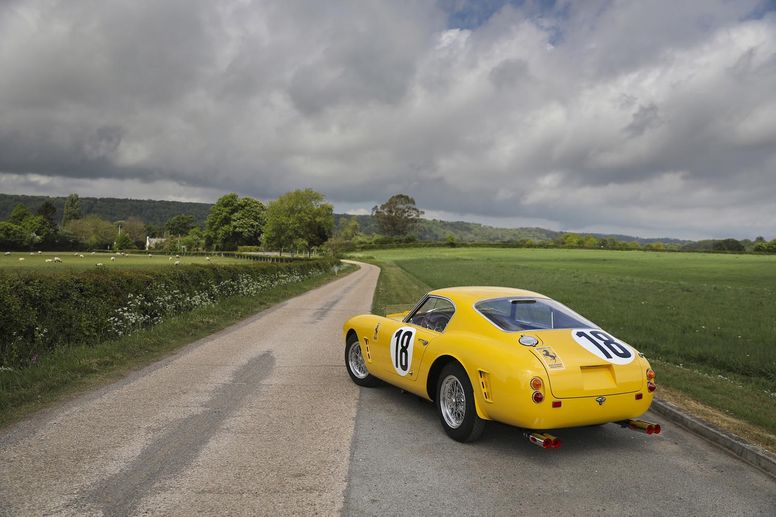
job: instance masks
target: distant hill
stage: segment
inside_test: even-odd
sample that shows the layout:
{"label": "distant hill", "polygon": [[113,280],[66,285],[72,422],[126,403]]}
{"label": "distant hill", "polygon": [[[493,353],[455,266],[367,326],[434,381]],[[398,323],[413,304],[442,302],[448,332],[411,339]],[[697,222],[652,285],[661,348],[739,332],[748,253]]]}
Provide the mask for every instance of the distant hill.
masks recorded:
{"label": "distant hill", "polygon": [[[95,215],[110,221],[124,220],[132,216],[138,217],[148,224],[162,225],[175,215],[184,214],[193,216],[196,223],[202,225],[205,221],[211,204],[187,202],[155,200],[141,200],[117,198],[101,198],[81,197],[80,201],[83,215]],[[18,204],[23,204],[34,213],[47,199],[57,207],[57,220],[61,220],[64,204],[66,197],[55,197],[0,194],[0,220],[7,219],[14,207]]]}
{"label": "distant hill", "polygon": [[[171,217],[181,214],[193,215],[196,224],[203,225],[212,204],[175,201],[80,197],[83,215],[95,215],[110,221],[124,220],[132,216],[138,217],[148,224],[159,226],[164,225]],[[501,228],[469,222],[422,219],[418,225],[417,234],[419,240],[446,240],[451,234],[458,242],[494,242],[517,241],[527,239],[537,242],[554,240],[564,233],[540,228]],[[7,219],[16,204],[23,204],[34,213],[44,201],[49,200],[57,207],[57,218],[61,219],[66,197],[52,197],[4,194],[0,193],[0,220]],[[362,233],[368,235],[378,233],[378,228],[374,219],[367,215],[357,215],[335,214],[335,227],[339,227],[346,219],[357,218]],[[624,235],[592,234],[600,238],[613,238],[619,241],[636,241],[642,244],[647,244],[659,241],[668,244],[685,244],[692,241],[666,238],[642,238]]]}

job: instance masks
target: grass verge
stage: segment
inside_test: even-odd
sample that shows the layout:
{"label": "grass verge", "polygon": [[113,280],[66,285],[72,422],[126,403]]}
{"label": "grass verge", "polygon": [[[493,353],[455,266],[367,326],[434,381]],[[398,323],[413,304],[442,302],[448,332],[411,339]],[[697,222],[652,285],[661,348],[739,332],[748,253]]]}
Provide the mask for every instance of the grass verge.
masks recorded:
{"label": "grass verge", "polygon": [[[676,365],[665,361],[650,359],[658,375],[659,397],[678,406],[720,428],[772,452],[776,452],[776,397],[761,384],[746,378],[734,376],[728,373],[722,374],[710,368],[699,370]],[[391,260],[378,260],[373,257],[359,257],[358,260],[364,260],[379,266],[381,270],[372,310],[376,314],[385,314],[385,306],[391,311],[403,310],[413,305],[420,297],[432,288]]]}
{"label": "grass verge", "polygon": [[201,308],[169,319],[151,328],[114,340],[91,346],[61,348],[43,359],[34,367],[18,370],[0,370],[0,428],[54,403],[82,392],[117,380],[129,373],[154,362],[181,347],[224,328],[246,317],[259,312],[277,303],[324,284],[354,270],[356,266],[346,265],[337,275],[331,273],[269,290],[256,297],[233,297],[224,300],[215,305]]}

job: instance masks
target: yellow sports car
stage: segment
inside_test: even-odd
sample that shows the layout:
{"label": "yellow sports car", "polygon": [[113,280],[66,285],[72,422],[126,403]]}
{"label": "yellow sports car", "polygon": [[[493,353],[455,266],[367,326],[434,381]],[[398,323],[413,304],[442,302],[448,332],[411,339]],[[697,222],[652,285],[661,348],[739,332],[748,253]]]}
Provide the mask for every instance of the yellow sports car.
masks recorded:
{"label": "yellow sports car", "polygon": [[356,316],[345,322],[345,363],[351,379],[360,386],[374,386],[381,380],[436,403],[442,426],[451,438],[463,442],[477,439],[483,431],[485,421],[492,420],[526,429],[525,435],[532,443],[545,448],[558,448],[561,442],[543,430],[617,422],[624,426],[650,434],[660,433],[660,425],[635,419],[647,411],[653,399],[655,373],[643,354],[560,303],[538,293],[518,289],[493,287],[456,287],[432,291],[421,299],[412,310],[383,317],[369,314]]}

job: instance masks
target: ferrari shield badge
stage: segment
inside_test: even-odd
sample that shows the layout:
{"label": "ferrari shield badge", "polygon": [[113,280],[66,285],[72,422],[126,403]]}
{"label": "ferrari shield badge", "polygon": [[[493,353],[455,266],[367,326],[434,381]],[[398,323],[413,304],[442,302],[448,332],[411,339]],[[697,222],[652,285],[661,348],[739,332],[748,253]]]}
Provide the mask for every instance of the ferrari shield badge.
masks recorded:
{"label": "ferrari shield badge", "polygon": [[553,370],[559,370],[564,368],[563,362],[559,355],[549,346],[543,347],[537,347],[536,349],[548,369]]}

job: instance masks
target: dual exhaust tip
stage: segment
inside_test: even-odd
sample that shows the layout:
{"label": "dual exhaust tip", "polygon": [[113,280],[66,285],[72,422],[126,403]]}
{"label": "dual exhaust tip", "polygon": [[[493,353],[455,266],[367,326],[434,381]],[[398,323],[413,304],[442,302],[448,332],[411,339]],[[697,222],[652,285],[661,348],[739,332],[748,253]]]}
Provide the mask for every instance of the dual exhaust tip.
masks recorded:
{"label": "dual exhaust tip", "polygon": [[[531,443],[541,448],[548,449],[556,449],[561,447],[561,443],[558,438],[547,433],[533,432],[525,432],[524,435]],[[622,426],[638,432],[646,433],[647,435],[660,434],[662,430],[660,424],[650,422],[636,419],[630,419],[616,423]]]}

